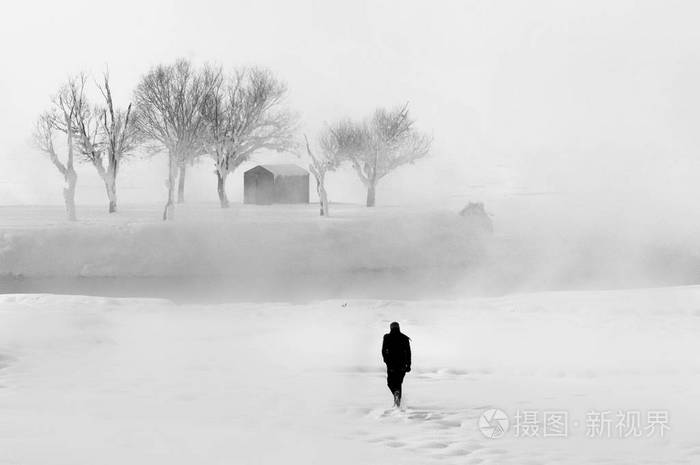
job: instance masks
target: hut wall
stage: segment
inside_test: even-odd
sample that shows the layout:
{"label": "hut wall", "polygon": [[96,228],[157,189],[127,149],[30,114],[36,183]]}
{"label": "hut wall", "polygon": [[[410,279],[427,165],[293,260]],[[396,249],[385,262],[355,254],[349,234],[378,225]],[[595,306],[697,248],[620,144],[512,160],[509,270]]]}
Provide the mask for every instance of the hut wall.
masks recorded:
{"label": "hut wall", "polygon": [[276,203],[309,203],[309,177],[308,176],[278,176],[274,184],[274,198]]}

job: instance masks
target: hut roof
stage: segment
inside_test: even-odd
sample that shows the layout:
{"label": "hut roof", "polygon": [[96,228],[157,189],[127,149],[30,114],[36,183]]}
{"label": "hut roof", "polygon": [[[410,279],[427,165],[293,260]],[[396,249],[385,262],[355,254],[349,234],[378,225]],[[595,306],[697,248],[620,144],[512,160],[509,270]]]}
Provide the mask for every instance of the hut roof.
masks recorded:
{"label": "hut roof", "polygon": [[259,165],[251,169],[262,168],[272,173],[275,177],[280,176],[303,176],[308,175],[307,171],[299,166],[294,164],[266,164],[262,165]]}

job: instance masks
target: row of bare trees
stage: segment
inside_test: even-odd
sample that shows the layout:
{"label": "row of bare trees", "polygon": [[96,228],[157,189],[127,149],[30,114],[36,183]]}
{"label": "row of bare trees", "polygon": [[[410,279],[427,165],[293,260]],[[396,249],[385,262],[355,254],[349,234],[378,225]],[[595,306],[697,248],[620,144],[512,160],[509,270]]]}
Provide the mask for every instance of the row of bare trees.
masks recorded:
{"label": "row of bare trees", "polygon": [[[130,155],[139,144],[140,136],[133,117],[131,104],[125,111],[114,107],[108,73],[104,73],[102,82],[96,85],[102,97],[101,104],[92,106],[86,96],[87,77],[83,74],[71,79],[59,89],[57,95],[53,98],[49,109],[40,116],[37,122],[34,137],[37,147],[45,153],[63,176],[65,181],[63,193],[68,219],[74,221],[76,217],[75,206],[75,194],[77,178],[75,167],[76,154],[81,159],[92,164],[104,182],[109,204],[109,213],[117,212],[116,179],[122,159]],[[66,147],[65,161],[62,161],[54,142],[58,133],[65,135]]]}
{"label": "row of bare trees", "polygon": [[[432,139],[416,130],[407,105],[393,110],[379,109],[370,117],[361,121],[343,120],[326,125],[312,143],[305,135],[303,144],[296,137],[298,119],[285,103],[287,87],[268,70],[259,68],[241,69],[227,75],[219,66],[194,67],[188,60],[179,60],[174,63],[155,66],[141,78],[133,94],[133,103],[122,109],[114,106],[108,73],[95,86],[98,91],[100,104],[92,106],[87,97],[88,78],[83,74],[69,80],[54,97],[50,107],[38,120],[34,136],[37,147],[46,153],[65,179],[64,198],[69,220],[75,220],[76,157],[93,165],[104,182],[111,214],[117,210],[117,176],[122,161],[139,149],[152,153],[166,153],[168,158],[167,200],[163,213],[163,220],[173,219],[176,200],[183,203],[187,167],[203,156],[209,156],[214,163],[218,195],[222,209],[229,206],[226,190],[226,179],[237,167],[261,150],[284,152],[300,155],[304,147],[310,160],[309,168],[316,180],[321,215],[328,215],[328,195],[325,187],[326,175],[344,163],[350,163],[367,189],[367,206],[374,206],[377,183],[393,169],[428,155]],[[54,143],[60,134],[66,140],[66,154],[63,162]]]}

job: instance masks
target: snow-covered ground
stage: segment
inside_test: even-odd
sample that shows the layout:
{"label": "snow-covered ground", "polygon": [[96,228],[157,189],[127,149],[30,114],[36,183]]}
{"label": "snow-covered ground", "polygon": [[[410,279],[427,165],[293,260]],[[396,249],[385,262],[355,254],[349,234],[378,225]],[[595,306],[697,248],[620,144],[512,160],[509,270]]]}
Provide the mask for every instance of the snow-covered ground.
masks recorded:
{"label": "snow-covered ground", "polygon": [[452,211],[408,211],[397,208],[372,209],[334,205],[334,214],[330,219],[319,218],[317,205],[293,205],[253,206],[236,204],[224,211],[218,205],[195,205],[179,206],[175,222],[162,222],[158,205],[125,208],[125,212],[110,216],[102,209],[84,208],[82,221],[72,224],[63,220],[61,208],[7,207],[0,209],[0,275],[25,276],[138,277],[237,275],[288,273],[321,273],[367,269],[444,267],[471,261],[474,247],[464,220]]}
{"label": "snow-covered ground", "polygon": [[[697,338],[700,328],[700,287],[659,287],[700,282],[700,258],[694,249],[696,227],[632,227],[548,210],[530,200],[495,207],[496,236],[474,235],[454,208],[332,206],[333,218],[318,218],[316,205],[259,207],[234,204],[228,211],[211,204],[179,205],[175,222],[162,223],[159,205],[124,205],[118,215],[107,215],[102,207],[80,207],[78,224],[64,222],[62,207],[0,207],[0,465],[65,464],[319,463],[360,464],[641,464],[700,463],[700,364]],[[404,409],[392,409],[379,352],[381,337],[394,319],[413,340],[414,370],[406,377]],[[477,425],[483,413],[499,408],[511,423],[502,438],[487,438]],[[552,431],[550,420],[564,417],[568,429]],[[599,288],[639,287],[601,292]]]}
{"label": "snow-covered ground", "polygon": [[[700,463],[700,361],[697,356],[700,327],[700,286],[661,289],[595,292],[560,292],[448,301],[329,300],[301,305],[250,303],[176,305],[166,300],[127,299],[42,295],[0,295],[0,464],[155,464],[230,463],[465,464]],[[490,407],[504,410],[514,422],[516,411],[568,412],[569,437],[524,437],[511,428],[502,439],[486,439],[476,426],[479,415]],[[414,363],[405,383],[405,409],[392,410],[379,353],[381,337],[391,320],[398,320],[412,340]],[[669,412],[668,431],[648,438],[618,438],[613,425],[612,438],[586,436],[590,412],[641,412],[643,428],[649,411]]]}

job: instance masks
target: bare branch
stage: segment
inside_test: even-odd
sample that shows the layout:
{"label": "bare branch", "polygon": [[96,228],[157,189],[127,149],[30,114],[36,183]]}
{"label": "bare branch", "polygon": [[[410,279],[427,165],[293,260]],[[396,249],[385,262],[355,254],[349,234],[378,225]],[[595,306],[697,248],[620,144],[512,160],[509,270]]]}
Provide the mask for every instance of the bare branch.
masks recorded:
{"label": "bare branch", "polygon": [[275,78],[269,70],[254,68],[237,70],[229,79],[220,81],[207,103],[205,110],[208,132],[207,151],[214,160],[218,171],[230,172],[256,152],[262,150],[284,151],[293,149],[295,145],[293,134],[296,124],[296,117],[282,105],[287,87]]}

